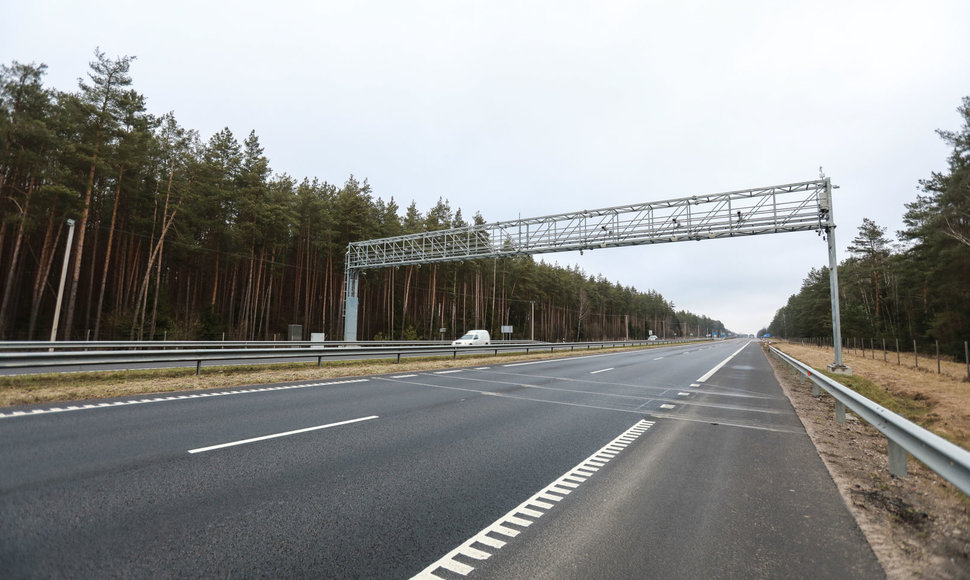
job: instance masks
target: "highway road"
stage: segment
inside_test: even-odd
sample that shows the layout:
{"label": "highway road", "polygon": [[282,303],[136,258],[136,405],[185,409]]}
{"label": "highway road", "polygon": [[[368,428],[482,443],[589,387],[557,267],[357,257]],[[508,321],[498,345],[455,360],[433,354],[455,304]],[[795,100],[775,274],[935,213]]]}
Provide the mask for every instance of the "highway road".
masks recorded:
{"label": "highway road", "polygon": [[0,569],[4,578],[55,577],[90,578],[125,577],[511,578],[882,577],[881,570],[756,343],[727,341],[464,369],[379,376],[0,410]]}

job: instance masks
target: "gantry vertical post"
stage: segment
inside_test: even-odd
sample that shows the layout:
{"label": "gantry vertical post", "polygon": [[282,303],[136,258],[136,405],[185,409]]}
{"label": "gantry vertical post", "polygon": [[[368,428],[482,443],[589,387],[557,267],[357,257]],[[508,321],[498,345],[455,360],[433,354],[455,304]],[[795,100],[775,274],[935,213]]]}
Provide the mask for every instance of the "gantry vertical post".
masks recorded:
{"label": "gantry vertical post", "polygon": [[851,374],[851,369],[843,364],[842,356],[838,274],[838,264],[836,251],[835,226],[832,204],[832,187],[830,178],[825,178],[825,189],[823,193],[822,207],[827,210],[827,219],[824,229],[828,245],[830,288],[834,353],[834,362],[828,366],[830,371],[841,374]]}
{"label": "gantry vertical post", "polygon": [[345,318],[344,341],[353,342],[357,340],[358,295],[359,271],[349,266],[349,254],[348,252],[348,261],[345,270],[345,310],[344,314]]}

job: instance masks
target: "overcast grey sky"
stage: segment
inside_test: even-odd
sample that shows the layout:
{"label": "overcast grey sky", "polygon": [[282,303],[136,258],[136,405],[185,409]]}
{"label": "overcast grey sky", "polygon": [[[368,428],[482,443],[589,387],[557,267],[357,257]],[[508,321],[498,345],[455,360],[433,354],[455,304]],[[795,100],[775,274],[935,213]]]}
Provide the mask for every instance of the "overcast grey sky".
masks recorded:
{"label": "overcast grey sky", "polygon": [[[70,92],[86,72],[96,46],[109,56],[136,55],[131,75],[155,114],[173,111],[182,125],[200,132],[204,140],[227,126],[241,139],[255,129],[275,171],[342,184],[350,174],[368,180],[377,196],[428,211],[441,196],[468,218],[477,212],[494,221],[817,179],[820,164],[836,185],[835,210],[840,259],[865,216],[893,233],[902,227],[903,204],[915,199],[919,180],[945,168],[949,150],[933,131],[960,127],[955,109],[970,92],[970,2],[963,0],[886,1],[816,0],[809,2],[759,1],[417,1],[215,2],[174,0],[158,4],[117,0],[4,2],[0,61],[48,64],[47,85]],[[752,333],[767,324],[812,268],[827,265],[826,245],[814,233],[799,233],[543,256],[642,290],[656,290],[681,308],[722,320],[732,330]]]}

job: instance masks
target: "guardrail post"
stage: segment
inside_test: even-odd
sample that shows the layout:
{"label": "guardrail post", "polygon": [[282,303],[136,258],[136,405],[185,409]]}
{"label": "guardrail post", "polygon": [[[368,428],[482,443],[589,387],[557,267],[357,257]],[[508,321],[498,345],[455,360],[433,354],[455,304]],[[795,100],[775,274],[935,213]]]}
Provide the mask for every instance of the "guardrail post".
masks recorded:
{"label": "guardrail post", "polygon": [[845,411],[845,405],[836,399],[835,404],[835,409],[836,421],[841,424],[843,424],[846,422]]}
{"label": "guardrail post", "polygon": [[318,356],[318,367],[321,367],[322,365],[322,356]]}
{"label": "guardrail post", "polygon": [[201,366],[202,362],[201,360],[197,360],[196,371],[196,375],[200,375],[201,373]]}
{"label": "guardrail post", "polygon": [[397,364],[400,364],[401,360],[401,352],[397,353]]}
{"label": "guardrail post", "polygon": [[888,440],[888,449],[890,473],[894,476],[899,478],[903,478],[907,477],[907,452],[898,444],[892,440]]}

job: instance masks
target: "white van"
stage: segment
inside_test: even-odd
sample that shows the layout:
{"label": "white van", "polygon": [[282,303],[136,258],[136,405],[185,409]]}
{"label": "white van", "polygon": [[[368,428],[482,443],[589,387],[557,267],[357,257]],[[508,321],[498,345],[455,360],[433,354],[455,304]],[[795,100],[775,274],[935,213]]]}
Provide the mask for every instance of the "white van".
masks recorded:
{"label": "white van", "polygon": [[490,344],[490,333],[486,330],[470,330],[462,337],[452,342],[452,346],[465,346],[488,345]]}

